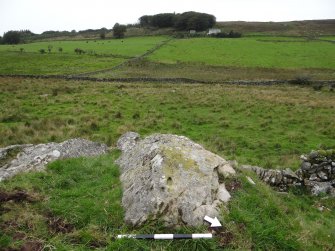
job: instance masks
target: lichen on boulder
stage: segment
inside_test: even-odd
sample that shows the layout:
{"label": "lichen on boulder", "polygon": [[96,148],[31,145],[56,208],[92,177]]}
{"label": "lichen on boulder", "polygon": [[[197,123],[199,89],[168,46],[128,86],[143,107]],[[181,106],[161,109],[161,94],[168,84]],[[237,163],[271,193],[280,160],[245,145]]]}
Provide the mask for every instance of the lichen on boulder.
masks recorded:
{"label": "lichen on boulder", "polygon": [[122,135],[117,144],[122,153],[117,162],[121,169],[121,179],[123,190],[122,203],[125,209],[125,221],[132,225],[140,225],[150,218],[160,218],[168,226],[185,225],[197,226],[203,224],[203,218],[206,214],[212,217],[219,217],[219,207],[230,199],[230,195],[223,184],[219,184],[219,167],[222,176],[227,177],[234,175],[235,171],[226,160],[206,150],[201,146],[182,136],[167,134],[154,134],[141,140],[138,134],[131,132]]}

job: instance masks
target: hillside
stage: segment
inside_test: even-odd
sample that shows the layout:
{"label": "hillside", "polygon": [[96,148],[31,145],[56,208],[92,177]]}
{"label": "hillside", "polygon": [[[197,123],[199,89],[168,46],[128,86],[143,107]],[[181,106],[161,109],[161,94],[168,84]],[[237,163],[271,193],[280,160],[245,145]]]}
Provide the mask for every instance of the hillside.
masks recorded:
{"label": "hillside", "polygon": [[[313,20],[299,21],[277,22],[258,22],[236,21],[217,21],[216,26],[226,32],[233,30],[248,36],[253,35],[259,35],[305,36],[312,36],[314,37],[330,35],[335,35],[335,19],[330,19],[328,20]],[[23,40],[26,42],[35,41],[75,40],[93,40],[95,39],[100,40],[101,33],[104,33],[107,39],[113,38],[113,30],[112,29],[101,28],[103,29],[90,29],[78,31],[46,31],[40,34],[36,34],[30,33],[24,34]],[[188,31],[177,31],[172,28],[168,28],[140,27],[139,24],[127,25],[126,37],[143,36],[172,35],[180,33],[188,33]]]}
{"label": "hillside", "polygon": [[233,31],[238,31],[245,35],[275,35],[298,36],[312,36],[335,35],[335,19],[331,19],[329,20],[312,20],[300,21],[278,22],[249,22],[241,21],[221,22],[217,22],[217,26],[221,28],[226,31],[235,30]]}

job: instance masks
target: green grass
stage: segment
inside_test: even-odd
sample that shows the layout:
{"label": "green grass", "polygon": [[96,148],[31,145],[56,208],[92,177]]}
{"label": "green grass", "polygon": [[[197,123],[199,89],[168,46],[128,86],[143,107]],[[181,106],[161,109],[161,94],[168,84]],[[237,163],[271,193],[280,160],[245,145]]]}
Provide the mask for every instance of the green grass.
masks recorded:
{"label": "green grass", "polygon": [[299,41],[302,42],[306,42],[308,41],[307,39],[309,38],[305,37],[299,37],[277,36],[258,36],[260,37],[255,36],[251,39],[256,39],[258,41],[266,41],[279,42],[277,41],[284,42],[295,42]]}
{"label": "green grass", "polygon": [[[159,36],[155,37],[145,37],[129,38],[121,40],[105,40],[69,41],[40,42],[27,44],[13,45],[0,45],[0,74],[39,74],[43,75],[62,74],[74,74],[90,72],[98,70],[111,68],[123,62],[127,59],[141,55],[156,45],[163,41],[166,37]],[[82,55],[78,55],[74,53],[75,48],[79,48],[85,50],[86,54]],[[38,51],[43,48],[47,53],[41,55]],[[48,54],[48,45],[52,45],[52,51]],[[61,53],[57,51],[60,46],[63,50]],[[20,48],[25,49],[21,54]]]}
{"label": "green grass", "polygon": [[47,54],[29,53],[9,52],[0,52],[0,74],[14,74],[53,75],[62,74],[69,75],[94,71],[101,69],[110,68],[123,62],[125,59],[110,57],[106,57],[90,55],[61,54]]}
{"label": "green grass", "polygon": [[[151,234],[156,233],[207,233],[206,227],[173,229],[164,227],[160,221],[149,221],[143,226],[134,228],[125,225],[123,221],[124,213],[121,203],[122,194],[118,167],[113,163],[120,153],[114,151],[110,154],[93,158],[81,158],[57,161],[49,165],[46,172],[21,174],[8,181],[0,183],[0,191],[6,191],[11,192],[19,190],[27,192],[34,202],[11,202],[3,203],[0,218],[0,248],[18,248],[28,242],[39,243],[42,247],[60,250],[211,250],[233,249],[246,250],[252,249],[263,250],[316,250],[321,249],[330,250],[334,249],[333,237],[334,239],[335,204],[333,199],[324,197],[314,198],[292,191],[285,195],[280,195],[258,180],[252,173],[239,173],[237,178],[240,182],[240,188],[232,193],[232,199],[227,209],[222,209],[221,220],[224,225],[224,229],[220,235],[211,240],[185,240],[155,241],[126,239],[120,240],[115,239],[118,234],[137,233]],[[245,174],[253,177],[257,184],[255,187],[246,181]],[[325,211],[321,212],[316,208],[322,206],[327,207]],[[236,179],[226,180],[226,184],[236,181]]]}
{"label": "green grass", "polygon": [[335,40],[335,36],[320,36],[319,39],[324,40]]}
{"label": "green grass", "polygon": [[[298,190],[293,190],[286,194],[279,194],[275,192],[268,186],[263,183],[252,173],[239,173],[242,184],[242,188],[236,191],[228,207],[228,211],[223,212],[225,219],[227,228],[235,234],[235,242],[233,246],[240,249],[271,250],[331,250],[335,248],[334,242],[332,240],[335,236],[335,229],[334,225],[335,217],[333,211],[335,208],[335,202],[333,198],[325,197],[313,198]],[[256,186],[252,185],[246,180],[245,175],[250,175],[255,182],[256,180]],[[318,207],[324,206],[326,209],[321,212]]]}
{"label": "green grass", "polygon": [[[185,77],[198,80],[207,80],[216,81],[225,80],[292,79],[301,76],[306,76],[311,79],[322,80],[333,80],[335,64],[333,58],[335,51],[333,44],[324,41],[308,40],[303,37],[248,37],[237,39],[224,39],[206,38],[180,39],[171,41],[143,60],[136,62],[131,62],[118,69],[95,74],[95,71],[110,69],[132,58],[142,55],[169,37],[164,36],[134,37],[121,40],[114,39],[110,40],[50,41],[16,45],[0,45],[0,74],[69,74],[89,73],[94,77],[165,77],[178,78]],[[83,55],[75,55],[74,48],[81,48],[87,52]],[[48,53],[42,54],[37,51],[43,48]],[[50,54],[47,49],[49,45],[53,47]],[[60,46],[63,50],[59,53]],[[19,52],[21,47],[24,52]]]}
{"label": "green grass", "polygon": [[314,91],[312,87],[276,86],[277,87],[258,86],[210,85],[164,84],[135,84],[103,83],[55,80],[43,80],[0,78],[0,145],[60,141],[75,137],[83,137],[104,142],[114,146],[120,134],[132,130],[147,135],[157,132],[185,135],[196,141],[205,145],[208,149],[232,159],[237,159],[239,162],[264,166],[297,168],[298,155],[320,147],[334,147],[335,137],[334,116],[335,98],[327,86],[320,92]]}
{"label": "green grass", "polygon": [[[9,181],[0,184],[0,190],[13,191],[19,188],[28,192],[36,201],[32,203],[6,203],[2,206],[8,209],[0,214],[0,248],[11,247],[19,247],[26,242],[31,241],[40,242],[43,246],[59,250],[89,250],[97,248],[111,250],[150,250],[164,247],[168,250],[182,250],[184,246],[189,247],[196,245],[202,248],[198,250],[214,249],[216,243],[212,240],[207,241],[199,240],[192,243],[188,241],[160,241],[116,240],[116,234],[139,233],[154,233],[173,230],[164,227],[158,222],[149,222],[146,226],[139,228],[131,228],[125,225],[123,221],[124,212],[121,203],[121,188],[119,178],[119,171],[114,161],[118,155],[117,151],[111,154],[95,158],[80,158],[54,162],[48,166],[47,172],[20,175]],[[197,229],[183,228],[175,231],[191,233],[195,231],[206,231],[205,227]]]}
{"label": "green grass", "polygon": [[232,30],[240,32],[245,35],[256,35],[270,36],[268,35],[277,36],[304,36],[306,37],[311,36],[315,36],[316,34],[323,35],[334,35],[334,20],[307,20],[305,21],[277,22],[245,22],[241,21],[225,22],[218,22],[217,25],[218,26],[225,31],[228,32]]}
{"label": "green grass", "polygon": [[[132,84],[67,81],[51,79],[44,80],[0,78],[0,145],[62,141],[69,138],[81,137],[106,143],[114,147],[120,134],[131,130],[146,135],[154,133],[172,133],[186,136],[203,145],[208,149],[228,159],[236,159],[240,163],[276,168],[290,167],[294,169],[299,167],[299,155],[317,148],[335,148],[334,120],[335,94],[326,88],[317,92],[310,87],[282,86],[252,86],[181,84],[146,84],[142,83]],[[116,234],[137,233],[182,233],[207,232],[206,227],[173,229],[164,227],[160,221],[150,221],[142,227],[132,228],[123,223],[124,212],[121,203],[122,193],[119,178],[119,171],[114,162],[120,153],[114,151],[109,154],[94,158],[82,158],[58,161],[49,165],[46,172],[22,174],[8,181],[0,183],[0,191],[12,192],[18,190],[27,191],[36,202],[6,203],[1,204],[4,210],[0,211],[0,249],[18,248],[32,241],[43,247],[61,250],[186,250],[252,249],[275,250],[333,250],[335,199],[323,197],[311,198],[298,190],[294,190],[285,195],[277,193],[262,183],[251,173],[239,173],[236,181],[241,183],[241,188],[232,193],[233,198],[228,207],[229,211],[222,209],[221,219],[225,227],[222,233],[213,240],[160,241],[116,240]],[[254,187],[246,181],[245,174],[250,176],[258,183]],[[317,208],[321,206],[328,208],[321,212]],[[225,183],[236,182],[233,178]]]}
{"label": "green grass", "polygon": [[208,65],[224,66],[245,67],[285,68],[320,68],[335,69],[335,61],[333,60],[335,53],[335,47],[329,43],[313,41],[306,42],[265,42],[257,41],[257,38],[225,39],[203,38],[195,39],[183,39],[175,40],[152,55],[148,59],[159,62],[175,64],[179,62],[202,63]]}
{"label": "green grass", "polygon": [[282,80],[295,79],[301,77],[305,77],[311,80],[333,80],[335,77],[335,72],[331,69],[290,69],[274,68],[252,67],[240,67],[204,65],[200,63],[179,63],[173,64],[163,63],[159,63],[147,60],[139,60],[134,62],[130,62],[119,68],[112,70],[90,75],[91,77],[106,78],[106,77],[119,78],[186,78],[203,81],[214,81],[219,82],[229,80]]}
{"label": "green grass", "polygon": [[52,47],[51,54],[59,54],[58,49],[60,46],[63,50],[62,54],[63,53],[75,54],[74,49],[79,48],[89,52],[90,51],[94,52],[100,55],[102,54],[111,55],[119,55],[123,56],[132,57],[138,56],[142,54],[167,38],[163,36],[151,36],[149,37],[137,37],[121,39],[97,40],[90,40],[68,41],[58,41],[38,42],[26,44],[12,45],[0,45],[0,52],[7,51],[13,51],[20,52],[20,48],[23,48],[25,52],[32,52],[39,53],[39,49],[45,49],[46,52],[48,52],[48,46],[51,45]]}

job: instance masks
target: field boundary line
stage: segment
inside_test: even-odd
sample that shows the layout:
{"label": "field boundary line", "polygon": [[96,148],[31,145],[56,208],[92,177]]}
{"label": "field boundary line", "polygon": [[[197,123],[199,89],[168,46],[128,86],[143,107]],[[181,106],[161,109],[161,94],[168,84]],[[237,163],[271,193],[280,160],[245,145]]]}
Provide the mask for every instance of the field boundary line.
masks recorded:
{"label": "field boundary line", "polygon": [[267,86],[284,84],[288,84],[300,86],[312,86],[313,84],[330,85],[335,85],[335,80],[313,80],[308,83],[304,84],[297,84],[295,79],[279,80],[236,80],[214,81],[208,81],[198,80],[186,78],[102,78],[82,76],[55,75],[41,75],[19,74],[0,74],[0,78],[21,78],[44,79],[58,79],[78,81],[106,82],[138,83],[139,82],[148,83],[152,82],[156,83],[163,82],[172,83],[176,83],[207,84],[223,84],[246,85],[260,85]]}
{"label": "field boundary line", "polygon": [[113,67],[99,70],[88,72],[71,75],[68,76],[88,76],[93,74],[102,73],[110,71],[113,71],[120,68],[125,65],[132,62],[135,62],[144,58],[153,53],[162,47],[167,44],[172,40],[175,38],[171,38],[167,40],[165,40],[163,41],[158,44],[157,44],[152,48],[148,50],[144,53],[139,56],[135,57],[133,57]]}

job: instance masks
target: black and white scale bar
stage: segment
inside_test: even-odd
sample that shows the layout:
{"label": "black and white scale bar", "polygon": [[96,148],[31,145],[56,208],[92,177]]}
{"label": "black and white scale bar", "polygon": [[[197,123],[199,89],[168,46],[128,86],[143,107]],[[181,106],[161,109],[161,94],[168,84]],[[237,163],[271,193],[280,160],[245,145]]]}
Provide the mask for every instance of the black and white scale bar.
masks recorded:
{"label": "black and white scale bar", "polygon": [[118,235],[117,237],[118,239],[123,238],[146,239],[154,239],[161,240],[180,239],[209,239],[213,237],[214,236],[210,233],[205,233],[207,234],[150,234],[126,235]]}

